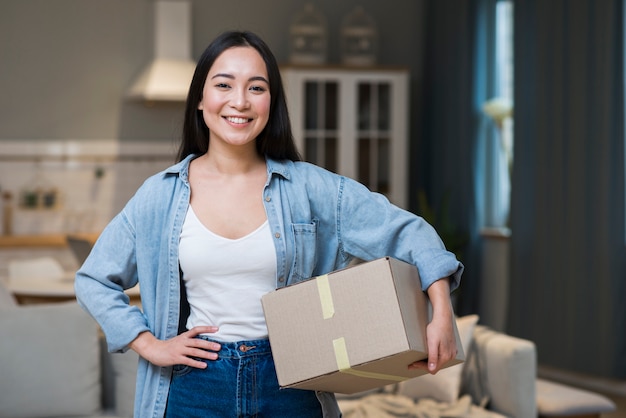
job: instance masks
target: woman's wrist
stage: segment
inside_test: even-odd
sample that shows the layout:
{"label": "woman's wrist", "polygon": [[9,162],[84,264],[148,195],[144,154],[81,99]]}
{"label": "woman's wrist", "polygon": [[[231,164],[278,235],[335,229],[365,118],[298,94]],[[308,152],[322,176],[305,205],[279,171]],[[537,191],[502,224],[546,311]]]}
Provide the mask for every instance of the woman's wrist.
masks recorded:
{"label": "woman's wrist", "polygon": [[136,352],[142,357],[150,345],[156,338],[152,333],[148,331],[143,331],[129,344],[129,348]]}
{"label": "woman's wrist", "polygon": [[431,303],[433,311],[433,319],[437,318],[440,319],[451,320],[454,316],[450,295],[450,287],[449,278],[443,278],[433,283],[427,290],[427,293]]}

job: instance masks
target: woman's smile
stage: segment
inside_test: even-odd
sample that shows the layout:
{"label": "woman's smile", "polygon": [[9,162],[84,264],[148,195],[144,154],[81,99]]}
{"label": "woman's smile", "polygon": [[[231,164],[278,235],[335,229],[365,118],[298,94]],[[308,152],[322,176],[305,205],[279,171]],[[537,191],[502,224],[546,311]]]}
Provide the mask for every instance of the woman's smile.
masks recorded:
{"label": "woman's smile", "polygon": [[253,120],[251,118],[237,117],[231,117],[225,116],[224,118],[229,122],[236,125],[240,125],[245,124]]}

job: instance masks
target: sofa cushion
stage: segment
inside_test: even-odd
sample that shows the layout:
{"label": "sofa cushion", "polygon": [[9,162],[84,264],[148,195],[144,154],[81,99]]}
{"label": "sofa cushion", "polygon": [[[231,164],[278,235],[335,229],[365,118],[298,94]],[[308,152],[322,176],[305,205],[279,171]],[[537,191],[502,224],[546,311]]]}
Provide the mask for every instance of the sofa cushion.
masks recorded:
{"label": "sofa cushion", "polygon": [[[461,382],[463,363],[443,369],[434,375],[427,374],[413,379],[399,383],[399,393],[414,399],[428,398],[443,402],[451,403],[456,401],[459,397]],[[456,320],[462,347],[466,355],[469,348],[474,330],[479,318],[478,315],[467,315]]]}
{"label": "sofa cushion", "polygon": [[605,396],[594,392],[539,378],[536,380],[537,404],[538,413],[540,417],[557,416],[576,416],[597,415],[601,413],[607,413],[615,411],[616,407],[615,403]]}
{"label": "sofa cushion", "polygon": [[97,324],[74,302],[44,305],[31,305],[8,309],[0,309],[0,374],[0,415],[14,417],[31,417],[93,415],[99,412],[101,391],[98,334]]}

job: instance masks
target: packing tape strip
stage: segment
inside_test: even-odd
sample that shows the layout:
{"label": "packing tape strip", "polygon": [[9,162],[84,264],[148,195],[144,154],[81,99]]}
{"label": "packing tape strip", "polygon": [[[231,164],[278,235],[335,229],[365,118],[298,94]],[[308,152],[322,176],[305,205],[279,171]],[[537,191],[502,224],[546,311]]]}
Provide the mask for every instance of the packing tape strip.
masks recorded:
{"label": "packing tape strip", "polygon": [[390,381],[403,381],[407,379],[406,377],[390,375],[379,373],[355,370],[351,368],[346,345],[345,339],[343,337],[333,340],[333,344],[337,365],[340,372],[349,374],[360,377],[383,380]]}
{"label": "packing tape strip", "polygon": [[334,316],[335,312],[332,295],[328,279],[328,275],[317,276],[316,281],[318,290],[324,319],[329,319]]}

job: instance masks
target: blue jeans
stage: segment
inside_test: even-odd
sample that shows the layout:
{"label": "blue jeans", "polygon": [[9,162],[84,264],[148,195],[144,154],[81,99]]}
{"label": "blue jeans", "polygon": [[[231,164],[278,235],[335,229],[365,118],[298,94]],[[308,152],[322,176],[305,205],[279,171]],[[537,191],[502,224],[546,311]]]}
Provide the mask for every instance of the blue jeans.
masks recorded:
{"label": "blue jeans", "polygon": [[255,340],[233,343],[222,343],[217,360],[205,360],[208,368],[202,369],[185,366],[175,366],[170,387],[166,413],[166,418],[217,417],[232,418],[236,417],[307,418],[322,418],[321,406],[314,391],[294,389],[280,389],[277,380],[273,358],[268,340]]}

